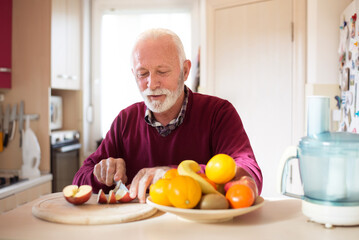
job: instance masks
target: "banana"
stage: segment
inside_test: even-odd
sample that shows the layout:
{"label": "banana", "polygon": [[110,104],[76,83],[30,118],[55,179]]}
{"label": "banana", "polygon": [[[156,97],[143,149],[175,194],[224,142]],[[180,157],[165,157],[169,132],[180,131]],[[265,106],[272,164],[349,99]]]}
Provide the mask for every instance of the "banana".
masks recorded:
{"label": "banana", "polygon": [[181,175],[189,176],[196,180],[200,185],[203,194],[213,193],[222,194],[215,190],[214,187],[203,178],[195,172],[197,172],[201,170],[201,169],[200,165],[196,162],[192,160],[183,160],[179,165],[177,169],[178,170],[178,174]]}

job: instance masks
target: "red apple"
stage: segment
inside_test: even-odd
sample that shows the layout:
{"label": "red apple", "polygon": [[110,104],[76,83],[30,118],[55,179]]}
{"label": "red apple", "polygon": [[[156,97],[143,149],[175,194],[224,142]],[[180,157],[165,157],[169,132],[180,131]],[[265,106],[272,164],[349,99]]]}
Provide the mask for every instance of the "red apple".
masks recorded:
{"label": "red apple", "polygon": [[92,187],[89,185],[82,185],[79,187],[76,185],[67,185],[63,190],[63,194],[66,200],[71,203],[77,205],[83,204],[89,200],[92,194]]}
{"label": "red apple", "polygon": [[231,181],[225,184],[224,189],[226,193],[230,187],[235,184],[243,184],[248,186],[253,190],[255,194],[255,199],[258,195],[258,191],[257,186],[255,182],[251,177],[247,176],[244,176],[239,179],[240,180]]}
{"label": "red apple", "polygon": [[110,204],[115,204],[117,202],[116,199],[115,192],[112,190],[110,190],[108,197],[108,201],[106,201]]}
{"label": "red apple", "polygon": [[134,199],[130,197],[129,192],[127,189],[122,188],[118,189],[118,190],[115,195],[116,197],[117,202],[125,203],[129,202],[133,200]]}
{"label": "red apple", "polygon": [[103,204],[107,203],[107,198],[105,194],[101,188],[98,193],[98,195],[97,202],[101,204]]}

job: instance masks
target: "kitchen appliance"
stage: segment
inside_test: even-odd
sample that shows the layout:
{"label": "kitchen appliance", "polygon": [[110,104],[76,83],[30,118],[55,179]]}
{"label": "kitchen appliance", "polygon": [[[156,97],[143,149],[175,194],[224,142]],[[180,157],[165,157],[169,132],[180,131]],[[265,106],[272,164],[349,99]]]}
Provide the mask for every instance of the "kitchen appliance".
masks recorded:
{"label": "kitchen appliance", "polygon": [[27,180],[28,179],[21,179],[19,176],[19,172],[14,170],[0,170],[0,189],[17,183]]}
{"label": "kitchen appliance", "polygon": [[80,135],[78,131],[72,130],[66,131],[55,131],[51,132],[51,173],[53,174],[52,191],[55,192],[61,192],[66,185],[72,184],[73,177],[79,168],[79,149],[81,148],[80,139]]}
{"label": "kitchen appliance", "polygon": [[61,129],[62,127],[62,97],[58,96],[51,96],[50,101],[50,129],[53,130]]}
{"label": "kitchen appliance", "polygon": [[26,127],[23,133],[22,159],[23,164],[21,168],[21,178],[36,178],[40,176],[40,172],[39,168],[41,157],[41,152],[40,145],[34,132],[31,130],[30,125],[30,115],[27,115],[25,119],[26,119]]}
{"label": "kitchen appliance", "polygon": [[[302,212],[313,221],[324,224],[328,229],[334,225],[342,226],[355,225],[359,225],[359,134],[344,132],[329,132],[329,97],[314,96],[307,98],[307,136],[300,139],[298,147],[293,146],[288,148],[283,155],[280,163],[279,188],[281,193],[288,196],[302,199]],[[287,192],[287,184],[289,163],[294,159],[298,159],[300,175],[304,194],[302,195]]]}

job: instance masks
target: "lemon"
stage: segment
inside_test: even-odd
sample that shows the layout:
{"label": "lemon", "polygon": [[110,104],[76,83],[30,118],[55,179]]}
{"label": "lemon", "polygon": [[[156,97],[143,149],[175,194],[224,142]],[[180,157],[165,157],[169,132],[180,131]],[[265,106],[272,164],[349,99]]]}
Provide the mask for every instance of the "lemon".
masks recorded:
{"label": "lemon", "polygon": [[156,183],[152,184],[151,183],[149,194],[151,198],[152,202],[156,203],[157,204],[166,206],[170,206],[172,205],[168,198],[167,193],[168,195],[168,187],[170,180],[171,179],[159,179]]}
{"label": "lemon", "polygon": [[226,154],[217,154],[210,159],[207,164],[205,170],[206,175],[209,179],[217,184],[223,184],[229,182],[235,176],[237,167],[235,162],[233,158],[230,156]]}

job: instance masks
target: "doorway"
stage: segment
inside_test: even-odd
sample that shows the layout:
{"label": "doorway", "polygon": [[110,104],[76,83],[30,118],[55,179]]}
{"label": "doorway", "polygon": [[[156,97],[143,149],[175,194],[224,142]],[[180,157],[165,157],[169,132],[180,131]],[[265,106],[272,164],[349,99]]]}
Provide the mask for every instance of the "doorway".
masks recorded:
{"label": "doorway", "polygon": [[[298,131],[294,128],[303,128],[304,124],[303,118],[304,114],[300,115],[302,108],[298,110],[298,102],[303,105],[304,91],[304,81],[295,82],[294,74],[297,70],[295,66],[293,17],[293,1],[279,0],[253,1],[249,0],[225,1],[217,1],[211,0],[207,6],[207,13],[208,23],[206,36],[209,50],[206,56],[207,64],[203,72],[208,76],[203,89],[207,92],[228,100],[235,106],[243,122],[244,127],[249,138],[259,166],[261,167],[264,181],[262,195],[268,197],[281,197],[277,190],[277,172],[281,155],[288,146],[297,144]],[[297,122],[300,122],[300,126],[296,126]]]}

